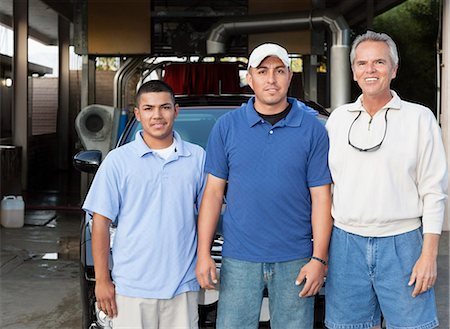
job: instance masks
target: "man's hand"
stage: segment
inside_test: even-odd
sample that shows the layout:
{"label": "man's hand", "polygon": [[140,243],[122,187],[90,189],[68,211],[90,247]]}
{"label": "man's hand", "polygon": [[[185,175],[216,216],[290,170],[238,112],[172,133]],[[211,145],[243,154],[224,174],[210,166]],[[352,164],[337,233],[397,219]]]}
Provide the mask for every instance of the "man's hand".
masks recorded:
{"label": "man's hand", "polygon": [[110,240],[110,235],[109,231],[111,220],[103,215],[96,213],[93,214],[92,239],[92,253],[94,261],[95,274],[96,282],[95,293],[97,301],[97,307],[111,318],[117,316],[117,308],[115,298],[115,287],[111,280],[109,268]]}
{"label": "man's hand", "polygon": [[107,279],[107,280],[96,280],[95,292],[97,303],[98,308],[104,312],[108,317],[112,318],[117,316],[117,308],[115,298],[115,287],[111,280]]}
{"label": "man's hand", "polygon": [[412,293],[412,297],[415,297],[420,294],[423,293],[433,287],[436,281],[437,275],[437,266],[436,257],[430,256],[421,255],[414,266],[410,278],[408,285],[411,286],[415,283],[414,289]]}
{"label": "man's hand", "polygon": [[295,284],[300,285],[304,280],[305,282],[304,286],[299,295],[301,297],[308,297],[316,295],[320,290],[324,282],[324,278],[326,274],[326,266],[323,264],[315,260],[311,260],[311,261],[301,268]]}
{"label": "man's hand", "polygon": [[198,258],[196,268],[196,273],[197,279],[201,287],[207,289],[215,289],[215,284],[217,284],[217,276],[215,263],[211,256],[211,247],[219,220],[223,204],[223,200],[226,183],[226,180],[208,174],[204,193],[199,213],[198,222],[198,243],[197,252]]}
{"label": "man's hand", "polygon": [[196,273],[197,279],[201,287],[207,289],[215,289],[215,285],[217,284],[217,279],[216,266],[214,261],[211,256],[206,256],[200,257],[199,255],[196,267]]}
{"label": "man's hand", "polygon": [[439,246],[439,242],[440,234],[425,233],[423,237],[423,242],[421,255],[413,267],[409,282],[408,283],[409,286],[415,285],[412,295],[414,297],[428,290],[434,286],[437,276],[437,258]]}

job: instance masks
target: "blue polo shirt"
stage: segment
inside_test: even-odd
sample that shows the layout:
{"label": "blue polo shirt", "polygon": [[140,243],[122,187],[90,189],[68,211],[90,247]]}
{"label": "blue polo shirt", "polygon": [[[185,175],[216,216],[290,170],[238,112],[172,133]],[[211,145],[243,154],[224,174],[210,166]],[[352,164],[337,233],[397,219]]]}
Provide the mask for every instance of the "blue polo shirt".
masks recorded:
{"label": "blue polo shirt", "polygon": [[180,136],[175,133],[177,143],[176,150],[166,161],[151,150],[144,141],[139,131],[134,141],[111,151],[102,163],[94,179],[83,206],[85,211],[98,213],[112,220],[117,226],[112,252],[113,263],[112,276],[116,286],[116,292],[121,295],[132,297],[168,299],[187,291],[199,291],[199,286],[195,276],[196,252],[197,241],[195,208],[194,203],[201,197],[204,181],[204,168],[205,153],[201,147],[181,140]]}
{"label": "blue polo shirt", "polygon": [[309,257],[312,251],[311,229],[311,200],[309,188],[328,184],[332,182],[328,166],[328,137],[324,127],[317,118],[306,110],[304,104],[289,98],[292,108],[287,116],[273,126],[261,118],[255,111],[253,98],[238,109],[222,116],[213,128],[208,142],[205,172],[229,182],[226,197],[227,203],[222,225],[224,238],[223,256],[247,261],[262,262],[280,262]]}

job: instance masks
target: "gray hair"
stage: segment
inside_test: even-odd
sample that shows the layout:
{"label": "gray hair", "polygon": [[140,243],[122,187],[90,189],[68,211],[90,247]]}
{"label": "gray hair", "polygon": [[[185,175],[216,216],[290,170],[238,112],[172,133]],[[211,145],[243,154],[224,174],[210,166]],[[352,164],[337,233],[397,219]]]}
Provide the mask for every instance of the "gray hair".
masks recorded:
{"label": "gray hair", "polygon": [[384,42],[388,45],[390,53],[391,60],[395,67],[398,65],[399,60],[397,48],[395,43],[390,36],[384,33],[377,33],[369,30],[364,34],[358,36],[353,42],[350,54],[350,60],[352,67],[354,62],[356,49],[362,42],[367,41],[375,41]]}

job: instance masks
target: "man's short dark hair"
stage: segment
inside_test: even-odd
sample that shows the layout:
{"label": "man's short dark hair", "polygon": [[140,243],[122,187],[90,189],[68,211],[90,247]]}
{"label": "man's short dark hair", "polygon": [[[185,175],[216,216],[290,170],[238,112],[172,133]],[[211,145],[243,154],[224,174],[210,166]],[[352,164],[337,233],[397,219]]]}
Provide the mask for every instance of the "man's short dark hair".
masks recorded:
{"label": "man's short dark hair", "polygon": [[167,92],[171,95],[174,105],[175,103],[175,99],[173,89],[165,82],[161,80],[150,80],[141,85],[138,90],[135,97],[136,101],[136,106],[140,105],[139,104],[140,96],[145,93],[160,92]]}

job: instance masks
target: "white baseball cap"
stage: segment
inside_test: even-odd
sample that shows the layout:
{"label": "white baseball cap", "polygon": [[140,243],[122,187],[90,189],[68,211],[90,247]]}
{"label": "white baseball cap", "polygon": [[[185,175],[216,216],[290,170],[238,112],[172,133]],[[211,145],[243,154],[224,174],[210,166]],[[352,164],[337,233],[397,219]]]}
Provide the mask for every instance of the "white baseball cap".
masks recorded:
{"label": "white baseball cap", "polygon": [[275,56],[279,58],[283,62],[286,67],[290,68],[290,60],[287,52],[285,48],[284,48],[279,45],[271,43],[265,43],[255,48],[250,55],[248,65],[248,69],[251,67],[257,68],[264,59],[269,56]]}

